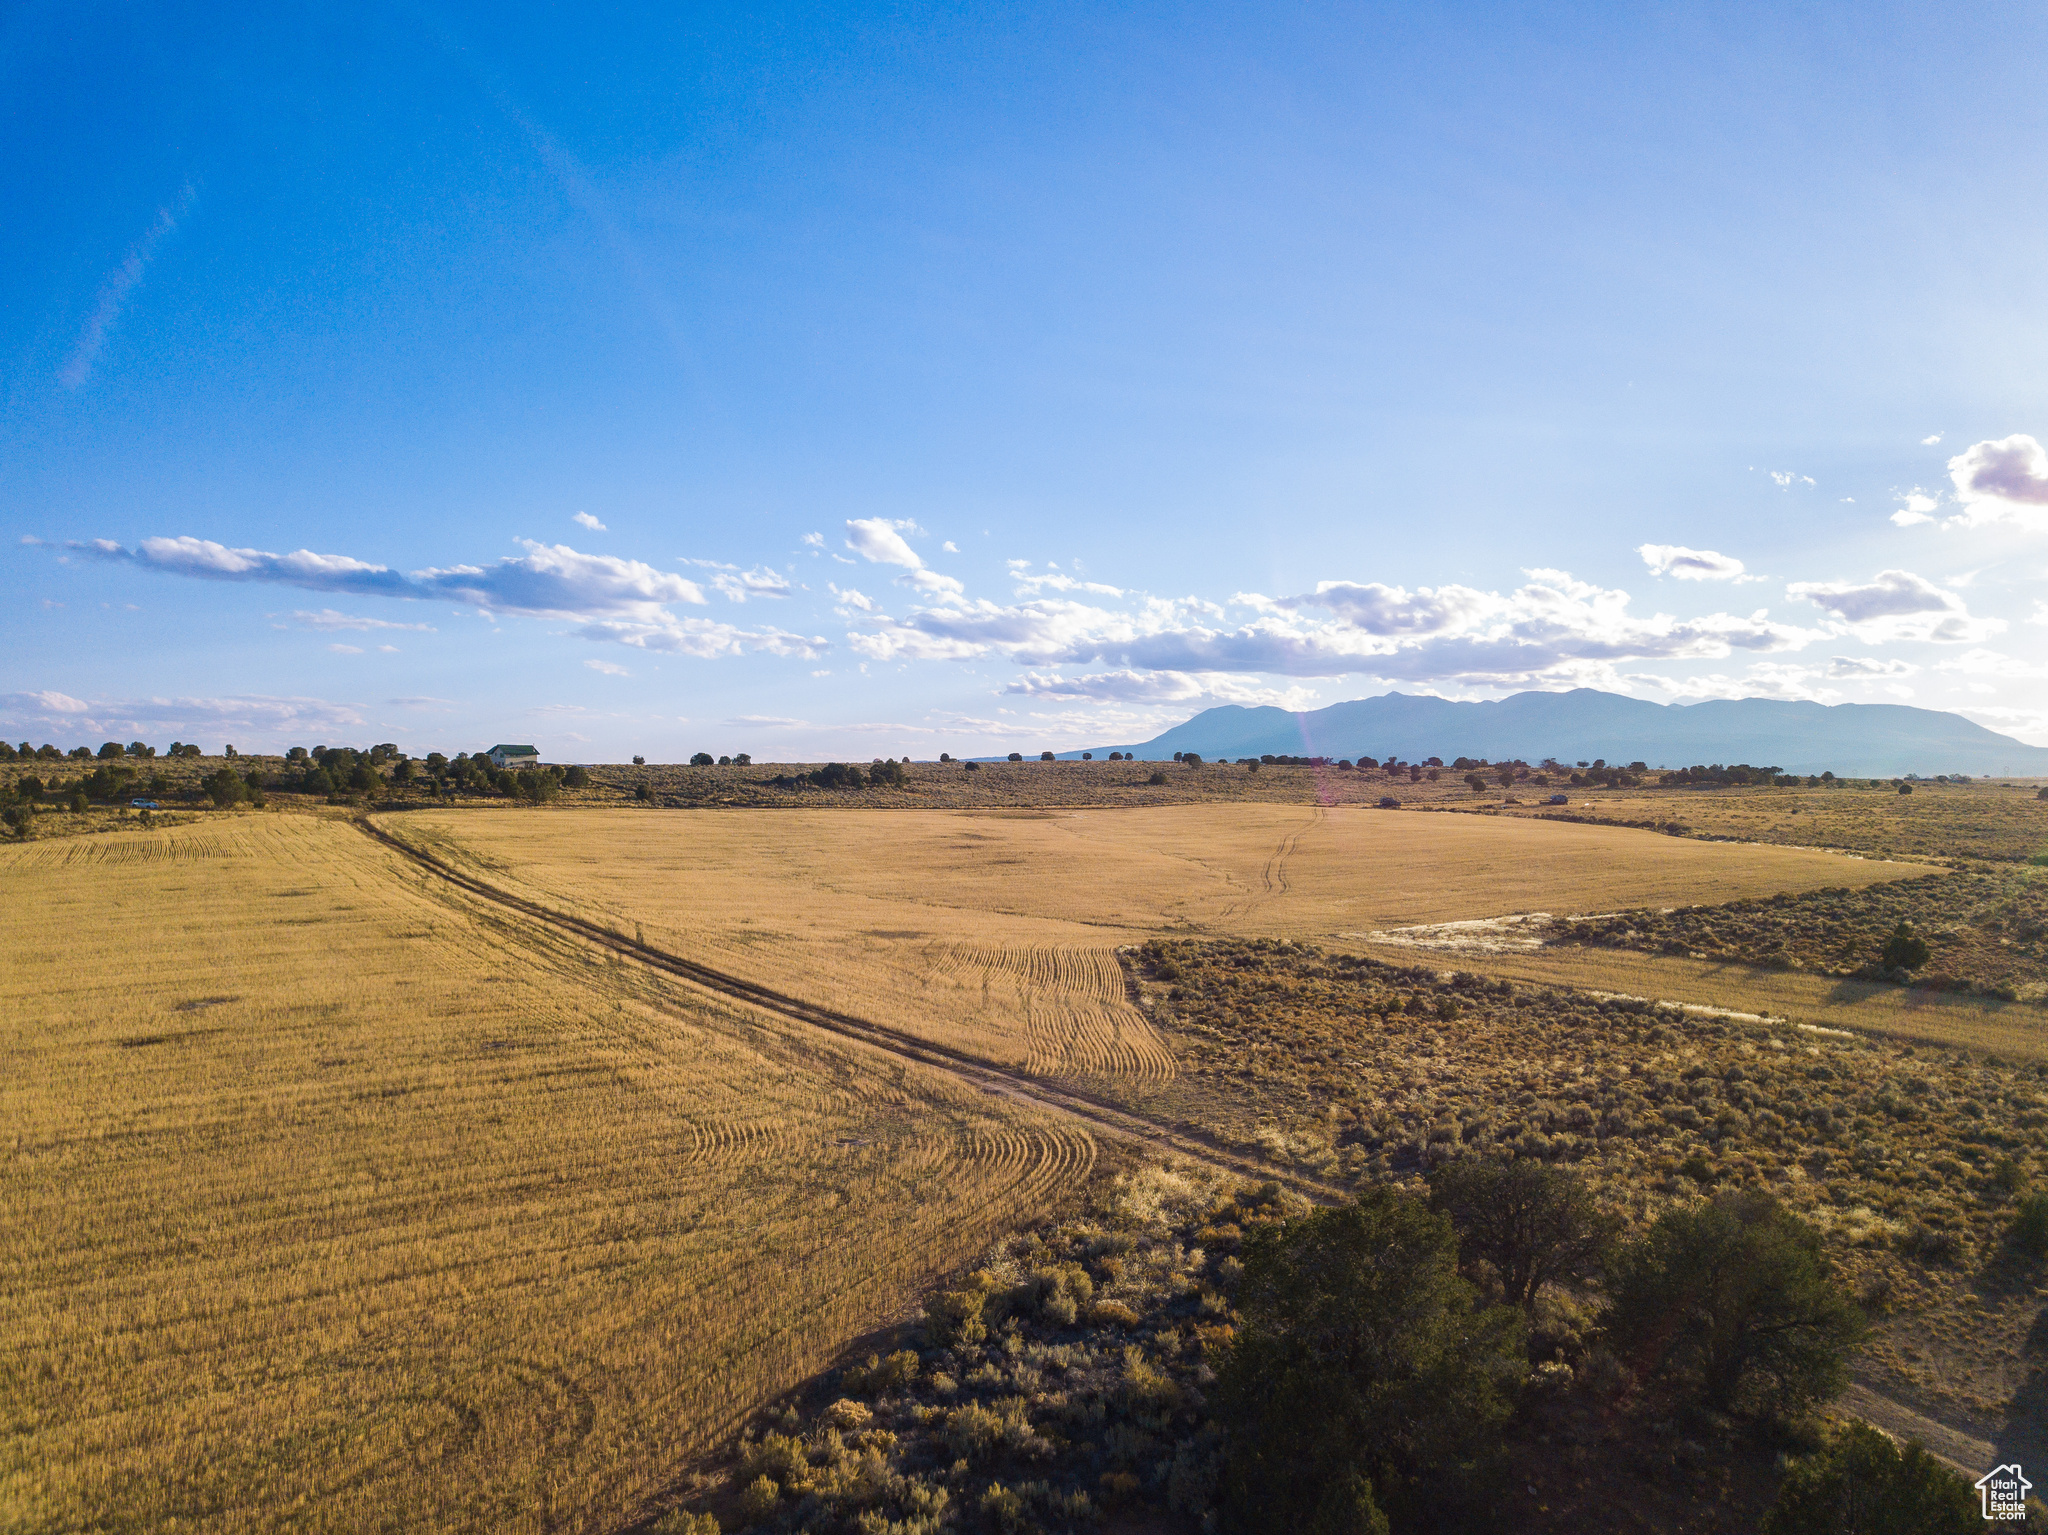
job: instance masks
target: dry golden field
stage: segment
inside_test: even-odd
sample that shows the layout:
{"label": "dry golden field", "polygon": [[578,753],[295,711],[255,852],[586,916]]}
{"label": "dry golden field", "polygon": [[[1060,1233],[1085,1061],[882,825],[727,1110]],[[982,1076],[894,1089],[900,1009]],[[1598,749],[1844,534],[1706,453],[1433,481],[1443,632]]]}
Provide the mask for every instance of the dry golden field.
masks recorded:
{"label": "dry golden field", "polygon": [[851,812],[425,810],[382,819],[398,835],[509,890],[611,925],[652,945],[823,1005],[974,1050],[991,1060],[1052,1076],[1162,1077],[1172,1060],[1127,992],[1115,950],[1158,934],[1252,934],[1363,948],[1383,929],[1540,910],[1557,913],[1703,901],[1896,879],[1925,869],[1796,849],[1691,841],[1624,829],[1307,805],[1232,804],[1135,809]]}
{"label": "dry golden field", "polygon": [[[1098,1148],[1072,1124],[897,1059],[718,998],[459,892],[328,811],[270,811],[0,845],[4,1275],[0,1529],[606,1530],[652,1508],[689,1459],[998,1234],[1054,1206],[1087,1175]],[[788,994],[1046,1077],[1088,1079],[1127,1104],[1172,1102],[1176,1057],[1134,994],[1118,949],[1155,937],[1256,935],[1369,952],[1397,926],[1728,899],[1905,878],[1923,866],[1605,827],[1298,802],[787,812],[439,806],[378,817],[389,831],[498,887]],[[1633,967],[1646,988],[1684,979],[1673,961],[1610,951],[1560,951],[1501,962]]]}
{"label": "dry golden field", "polygon": [[0,846],[0,1360],[0,1527],[10,1531],[595,1530],[616,1528],[651,1505],[688,1456],[915,1296],[920,1283],[1078,1184],[1095,1156],[1089,1139],[1046,1116],[764,1015],[740,1012],[459,895],[337,819],[275,814],[215,816],[198,825]]}

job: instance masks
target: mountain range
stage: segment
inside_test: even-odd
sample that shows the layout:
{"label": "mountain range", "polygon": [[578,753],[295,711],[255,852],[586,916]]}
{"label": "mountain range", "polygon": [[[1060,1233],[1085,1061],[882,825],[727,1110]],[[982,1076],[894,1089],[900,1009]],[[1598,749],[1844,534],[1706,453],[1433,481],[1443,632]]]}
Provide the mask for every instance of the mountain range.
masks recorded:
{"label": "mountain range", "polygon": [[1746,763],[1808,774],[1831,770],[1845,776],[2048,774],[2048,748],[2031,746],[1947,712],[1884,704],[1825,704],[1749,698],[1666,705],[1584,688],[1561,692],[1522,692],[1497,701],[1464,702],[1395,692],[1298,713],[1274,707],[1221,706],[1205,710],[1145,743],[1098,748],[1096,757],[1121,749],[1141,760],[1171,759],[1175,753],[1194,752],[1208,759],[1271,755],[1455,760],[1459,755],[1488,760],[1643,761],[1652,767]]}

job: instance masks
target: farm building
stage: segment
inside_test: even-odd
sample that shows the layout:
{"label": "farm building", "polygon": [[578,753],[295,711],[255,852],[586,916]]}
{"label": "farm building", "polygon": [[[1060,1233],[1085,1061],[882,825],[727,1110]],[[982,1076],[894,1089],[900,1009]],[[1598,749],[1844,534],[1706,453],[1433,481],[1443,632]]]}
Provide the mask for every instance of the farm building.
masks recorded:
{"label": "farm building", "polygon": [[491,748],[486,755],[494,768],[503,769],[509,767],[530,767],[538,765],[539,759],[537,748],[529,744],[500,744]]}

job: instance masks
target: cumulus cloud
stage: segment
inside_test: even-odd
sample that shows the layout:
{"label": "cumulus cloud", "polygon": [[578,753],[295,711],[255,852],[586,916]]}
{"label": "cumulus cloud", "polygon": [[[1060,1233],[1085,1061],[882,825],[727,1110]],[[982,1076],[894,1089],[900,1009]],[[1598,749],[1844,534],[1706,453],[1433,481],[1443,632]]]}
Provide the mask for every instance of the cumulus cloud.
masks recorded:
{"label": "cumulus cloud", "polygon": [[585,511],[579,511],[573,515],[571,520],[590,531],[601,532],[609,531],[607,526],[595,516]]}
{"label": "cumulus cloud", "polygon": [[1374,636],[1430,635],[1467,629],[1504,608],[1500,598],[1458,585],[1418,589],[1411,594],[1405,587],[1342,581],[1320,582],[1312,594],[1268,600],[1255,594],[1240,594],[1247,605],[1269,607],[1280,612],[1314,608],[1332,611],[1349,628]]}
{"label": "cumulus cloud", "polygon": [[901,535],[905,532],[922,533],[913,520],[849,519],[845,522],[846,546],[870,562],[896,565],[915,570],[923,567],[923,561]]}
{"label": "cumulus cloud", "polygon": [[[731,566],[716,567],[721,572],[712,578],[711,585],[730,601],[744,603],[750,596],[779,599],[789,597],[791,590],[790,582],[779,573],[765,566],[744,570]],[[692,564],[708,565],[712,562],[691,561]]]}
{"label": "cumulus cloud", "polygon": [[[407,573],[347,556],[300,550],[285,555],[185,536],[145,539],[133,550],[106,539],[66,546],[92,558],[201,579],[282,584],[348,595],[457,602],[492,614],[571,620],[583,638],[704,657],[754,650],[781,655],[815,656],[828,647],[823,637],[800,637],[775,628],[748,630],[703,619],[675,617],[670,604],[704,605],[707,599],[698,583],[636,560],[580,552],[568,546],[521,541],[526,553],[483,566],[434,567]],[[788,585],[771,571],[733,573],[727,595],[781,595]]]}
{"label": "cumulus cloud", "polygon": [[1741,577],[1746,569],[1741,560],[1710,550],[1697,550],[1683,546],[1647,543],[1638,547],[1637,552],[1654,576],[1668,575],[1681,580],[1727,580]]}
{"label": "cumulus cloud", "polygon": [[2004,439],[1981,441],[1949,460],[1948,466],[1956,500],[1964,509],[1952,522],[1968,526],[2011,521],[2033,530],[2048,527],[2048,452],[2032,435],[2016,434]]}
{"label": "cumulus cloud", "polygon": [[1942,441],[1943,433],[1935,433],[1921,439],[1921,446],[1933,446],[1938,444]]}
{"label": "cumulus cloud", "polygon": [[960,552],[956,543],[950,540],[946,540],[942,545],[943,552],[956,554]]}
{"label": "cumulus cloud", "polygon": [[1901,509],[1891,514],[1890,521],[1901,527],[1930,523],[1934,521],[1933,513],[1939,505],[1938,499],[1918,488],[1904,495]]}
{"label": "cumulus cloud", "polygon": [[1261,672],[1296,677],[1355,675],[1414,682],[1467,680],[1488,685],[1576,679],[1617,660],[1714,658],[1734,653],[1797,650],[1829,632],[1771,621],[1766,611],[1685,619],[1631,614],[1629,594],[1583,583],[1562,572],[1534,570],[1529,583],[1508,595],[1459,587],[1410,590],[1373,583],[1324,582],[1312,593],[1280,598],[1239,595],[1258,616],[1233,627],[1208,603],[1147,598],[1123,610],[1047,597],[1006,605],[973,599],[918,610],[901,619],[875,615],[847,640],[856,651],[875,660],[1005,657],[1030,665],[1105,663],[1130,669],[1196,674]]}
{"label": "cumulus cloud", "polygon": [[585,660],[583,664],[588,668],[607,676],[625,677],[631,673],[625,667],[609,661],[594,658]]}
{"label": "cumulus cloud", "polygon": [[1972,618],[1961,598],[1912,572],[1894,569],[1880,572],[1870,583],[1791,582],[1786,589],[1789,598],[1808,601],[1847,625],[1858,637],[1872,643],[1906,640],[1952,643],[1974,642],[2006,628],[2003,620]]}
{"label": "cumulus cloud", "polygon": [[143,539],[134,550],[104,539],[67,546],[92,557],[190,577],[237,582],[269,582],[354,595],[455,601],[498,613],[571,619],[596,613],[648,612],[674,601],[702,605],[706,599],[697,584],[639,561],[582,553],[568,546],[521,541],[527,553],[484,566],[463,565],[404,573],[348,556],[301,550],[283,555],[251,548],[232,548],[210,540],[185,536]]}

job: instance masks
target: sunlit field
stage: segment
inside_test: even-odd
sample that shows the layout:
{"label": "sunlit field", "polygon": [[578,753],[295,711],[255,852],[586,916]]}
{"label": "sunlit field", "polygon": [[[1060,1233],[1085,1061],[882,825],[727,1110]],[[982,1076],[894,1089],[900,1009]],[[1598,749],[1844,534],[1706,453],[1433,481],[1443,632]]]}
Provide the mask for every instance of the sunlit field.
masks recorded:
{"label": "sunlit field", "polygon": [[1309,806],[1239,804],[1135,809],[896,812],[424,811],[382,818],[395,833],[484,878],[666,949],[830,1007],[879,1020],[1045,1074],[1170,1073],[1172,1064],[1127,992],[1115,958],[1117,947],[1160,933],[1253,934],[1359,947],[1388,928],[1532,911],[1585,912],[1639,904],[1681,904],[1902,878],[1923,868],[1799,849],[1693,841],[1625,829]]}
{"label": "sunlit field", "polygon": [[1082,1134],[862,1049],[672,991],[656,976],[471,906],[344,822],[267,815],[0,848],[0,1123],[5,1123],[0,1298],[6,1440],[0,1452],[0,1526],[12,1530],[598,1530],[625,1523],[748,1408],[820,1367],[847,1339],[906,1304],[920,1282],[1078,1183],[1095,1155]]}

